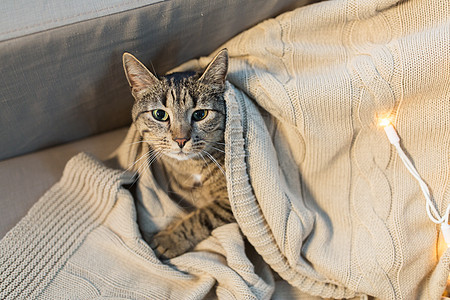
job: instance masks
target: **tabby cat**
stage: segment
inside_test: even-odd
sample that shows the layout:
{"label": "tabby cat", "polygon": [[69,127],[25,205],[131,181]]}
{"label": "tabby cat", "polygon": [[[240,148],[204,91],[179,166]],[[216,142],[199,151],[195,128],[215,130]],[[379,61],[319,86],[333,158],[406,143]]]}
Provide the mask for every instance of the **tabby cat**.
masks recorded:
{"label": "tabby cat", "polygon": [[135,101],[132,111],[133,121],[143,140],[148,143],[154,156],[163,167],[170,178],[169,190],[179,199],[189,204],[192,210],[185,218],[170,225],[147,241],[161,258],[172,258],[192,249],[195,245],[209,236],[212,230],[220,226],[234,221],[228,197],[224,169],[224,136],[226,113],[226,108],[224,99],[225,81],[228,69],[228,51],[224,48],[215,57],[203,72],[185,72],[173,73],[159,78],[153,74],[131,54],[125,53],[123,59],[124,69]]}

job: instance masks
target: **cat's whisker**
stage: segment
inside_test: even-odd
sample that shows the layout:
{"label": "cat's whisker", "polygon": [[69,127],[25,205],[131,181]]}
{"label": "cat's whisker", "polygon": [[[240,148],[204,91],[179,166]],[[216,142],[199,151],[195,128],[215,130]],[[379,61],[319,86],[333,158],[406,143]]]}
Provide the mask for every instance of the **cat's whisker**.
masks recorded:
{"label": "cat's whisker", "polygon": [[130,186],[130,188],[138,181],[141,175],[140,170],[142,166],[143,165],[141,165],[138,170],[135,171],[133,175],[133,178],[135,178]]}
{"label": "cat's whisker", "polygon": [[206,160],[202,154],[201,152],[196,153],[201,157],[204,162],[204,163],[207,168],[208,164]]}
{"label": "cat's whisker", "polygon": [[[149,171],[151,164],[155,162],[162,154],[161,151],[153,151],[150,157],[147,157],[146,161],[140,165],[136,172],[135,172],[133,176],[136,176],[136,178],[132,184],[131,186],[133,186],[146,171]],[[143,168],[143,172],[142,170]]]}
{"label": "cat's whisker", "polygon": [[221,149],[217,148],[213,146],[210,147],[214,149],[217,151],[222,152],[220,153],[225,153],[225,151]]}
{"label": "cat's whisker", "polygon": [[218,145],[222,145],[224,146],[227,144],[220,142],[216,142],[210,141],[210,142]]}
{"label": "cat's whisker", "polygon": [[145,140],[134,142],[128,144],[128,146],[141,143],[147,143],[161,140],[156,138],[155,139],[151,139]]}
{"label": "cat's whisker", "polygon": [[226,146],[225,145],[227,144],[222,142],[218,142],[211,140],[205,139],[206,142],[215,144],[220,145]]}
{"label": "cat's whisker", "polygon": [[204,150],[201,151],[204,152],[212,162],[216,164],[216,165],[225,177],[226,177],[225,171],[223,169],[217,161],[211,154]]}
{"label": "cat's whisker", "polygon": [[[151,164],[152,164],[162,155],[160,150],[155,153],[153,153],[152,157],[148,157],[145,162],[140,166],[138,170],[139,174],[138,175],[138,179],[147,171],[149,171]],[[144,169],[142,173],[140,173],[140,172],[142,168]]]}
{"label": "cat's whisker", "polygon": [[[134,180],[130,187],[132,187],[139,179],[142,176],[141,169],[145,168],[144,169],[144,173],[145,171],[145,169],[146,163],[142,163],[134,173],[133,176],[134,177],[136,178]],[[146,160],[147,163],[150,158],[148,157],[147,157]]]}
{"label": "cat's whisker", "polygon": [[156,154],[149,163],[148,166],[148,170],[152,164],[159,158],[163,155],[162,151],[158,151]]}
{"label": "cat's whisker", "polygon": [[128,171],[135,166],[138,162],[142,160],[144,158],[149,156],[147,155],[151,155],[154,151],[155,150],[151,150],[145,153],[138,159],[127,168],[123,173],[127,172]]}

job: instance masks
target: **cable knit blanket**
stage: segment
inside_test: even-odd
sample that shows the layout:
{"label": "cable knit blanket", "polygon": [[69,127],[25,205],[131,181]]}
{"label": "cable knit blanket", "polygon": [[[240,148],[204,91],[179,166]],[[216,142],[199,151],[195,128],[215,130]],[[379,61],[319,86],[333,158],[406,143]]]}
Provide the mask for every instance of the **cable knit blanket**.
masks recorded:
{"label": "cable knit blanket", "polygon": [[[140,235],[154,232],[182,213],[166,192],[157,167],[143,173],[132,194],[123,186],[132,182],[131,173],[124,171],[145,151],[137,141],[133,126],[113,158],[123,169],[109,168],[89,155],[81,153],[69,161],[60,181],[45,194],[22,221],[0,241],[0,294],[2,299],[34,298],[61,299],[125,298],[130,299],[256,299],[283,298],[275,282],[292,286],[290,297],[305,295],[333,298],[347,298],[369,295],[382,299],[439,299],[445,288],[450,268],[450,252],[444,244],[438,227],[428,219],[422,194],[378,124],[380,117],[389,117],[402,139],[402,145],[429,186],[439,213],[444,213],[450,198],[450,10],[448,1],[341,0],[322,2],[304,7],[259,24],[225,44],[231,56],[227,90],[226,171],[230,200],[238,224],[229,224],[217,229],[193,251],[164,263],[158,260]],[[210,57],[183,64],[178,70],[205,66]]]}

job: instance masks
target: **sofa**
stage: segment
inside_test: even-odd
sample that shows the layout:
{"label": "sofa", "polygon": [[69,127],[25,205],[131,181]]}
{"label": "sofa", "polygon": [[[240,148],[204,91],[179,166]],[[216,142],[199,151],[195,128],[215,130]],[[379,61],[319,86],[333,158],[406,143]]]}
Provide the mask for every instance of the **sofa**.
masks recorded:
{"label": "sofa", "polygon": [[0,208],[0,237],[4,236],[26,213],[45,191],[61,177],[62,171],[69,158],[82,151],[89,152],[103,160],[122,142],[131,120],[131,106],[133,102],[122,66],[122,54],[126,51],[134,54],[146,64],[151,65],[159,75],[190,59],[207,55],[233,36],[263,20],[308,3],[304,0],[260,1],[217,1],[209,3],[202,1],[148,1],[129,1],[99,2],[83,1],[69,4],[65,1],[37,4],[31,10],[25,1],[6,1],[1,4],[0,58],[2,62],[0,98],[0,134],[2,141],[0,148],[0,177],[2,182]]}

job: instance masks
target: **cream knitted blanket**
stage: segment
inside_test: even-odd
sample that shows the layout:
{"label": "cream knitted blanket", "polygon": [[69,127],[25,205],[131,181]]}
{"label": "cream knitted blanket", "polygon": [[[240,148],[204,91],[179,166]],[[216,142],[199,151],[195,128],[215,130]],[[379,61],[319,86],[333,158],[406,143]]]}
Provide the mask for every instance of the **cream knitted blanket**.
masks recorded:
{"label": "cream knitted blanket", "polygon": [[[166,193],[157,169],[144,173],[136,187],[135,200],[123,184],[132,182],[129,173],[108,168],[88,155],[80,154],[68,162],[62,180],[46,193],[23,220],[0,242],[0,298],[88,299],[104,297],[138,299],[196,299],[216,296],[222,299],[269,299],[273,293],[275,284],[268,265],[299,291],[322,297],[347,298],[362,295],[371,295],[381,299],[439,299],[445,287],[450,268],[450,252],[444,244],[438,228],[427,217],[424,199],[417,184],[408,172],[378,124],[380,117],[389,117],[402,139],[402,144],[432,192],[437,210],[443,214],[450,200],[450,10],[448,1],[393,1],[338,0],[322,2],[301,8],[264,22],[226,42],[231,58],[227,92],[226,173],[231,204],[240,228],[259,255],[244,252],[247,246],[235,223],[219,228],[193,251],[172,260],[167,264],[160,262],[141,238],[141,234],[154,232],[182,213]],[[144,149],[133,143],[136,136],[132,127],[126,140],[116,153],[116,158],[123,168],[129,167]],[[210,57],[184,64],[180,69],[205,66]]]}

